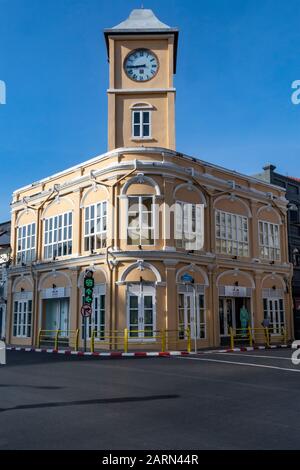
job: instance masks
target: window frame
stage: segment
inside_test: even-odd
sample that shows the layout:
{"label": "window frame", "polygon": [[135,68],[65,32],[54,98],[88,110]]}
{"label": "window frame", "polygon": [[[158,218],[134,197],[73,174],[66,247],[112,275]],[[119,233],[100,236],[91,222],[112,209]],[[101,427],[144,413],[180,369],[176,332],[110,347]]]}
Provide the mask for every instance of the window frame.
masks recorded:
{"label": "window frame", "polygon": [[[199,212],[200,208],[200,204],[195,203],[181,200],[176,200],[175,203],[174,226],[174,230],[175,244],[176,248],[180,248],[194,251],[199,249],[197,246],[197,240],[199,241],[200,234],[197,231],[197,224],[202,225],[201,214],[204,218],[204,212],[202,215],[202,211]],[[186,212],[185,208],[188,208],[188,206],[191,206],[192,214],[191,223],[193,231],[188,230],[190,226],[189,221],[186,216]],[[179,211],[179,206],[181,207],[180,212],[180,231],[179,228],[179,219],[178,215]],[[203,235],[203,244],[204,242],[204,232]]]}
{"label": "window frame", "polygon": [[[133,141],[134,140],[145,140],[152,139],[152,109],[148,107],[144,106],[146,107],[133,107],[131,110],[131,120],[132,128],[131,132]],[[148,113],[149,118],[149,122],[147,123],[144,122],[144,113]],[[149,135],[144,135],[144,125],[149,127]],[[139,114],[139,123],[135,123],[135,114]],[[139,135],[135,135],[135,126],[139,126]]]}
{"label": "window frame", "polygon": [[[215,209],[215,233],[216,253],[224,255],[235,256],[249,258],[250,256],[250,241],[249,220],[248,216],[242,215],[241,214],[228,212],[220,209]],[[245,221],[247,226],[245,231],[244,226]],[[221,221],[218,224],[218,215]],[[230,218],[230,224],[228,224],[228,218]],[[223,217],[225,220],[225,224],[223,224]],[[246,234],[246,240],[243,238]],[[224,232],[226,236],[222,236]],[[228,237],[230,233],[232,237]],[[219,228],[219,236],[218,233],[218,226]],[[230,243],[231,245],[231,252],[230,249]]]}
{"label": "window frame", "polygon": [[[84,207],[84,234],[83,232],[84,250],[86,252],[92,252],[90,251],[105,249],[107,246],[107,238],[108,216],[108,201],[104,200]],[[100,225],[100,231],[97,230],[98,222],[98,218]],[[92,223],[94,223],[94,232],[91,231]],[[97,247],[97,241],[100,240],[100,245],[102,246]],[[100,216],[98,216],[98,207],[100,207]],[[87,221],[87,211],[89,212],[89,217]],[[93,217],[91,216],[92,212],[93,207]],[[88,240],[88,249],[86,244]],[[105,212],[103,211],[105,206]],[[88,225],[88,231],[87,228],[87,223]]]}
{"label": "window frame", "polygon": [[[155,246],[155,221],[156,223],[155,211],[156,195],[128,195],[127,198],[127,245],[132,246]],[[139,239],[139,243],[135,243],[133,238],[129,239],[129,230],[136,231],[137,227],[129,228],[129,222],[130,212],[135,215],[137,212],[135,211],[129,211],[130,205],[129,203],[132,198],[138,199],[138,219]],[[152,243],[143,243],[142,230],[150,230]],[[151,211],[145,211],[141,210],[143,206],[142,201],[144,199],[149,199],[152,198]],[[143,215],[151,213],[151,220],[152,224],[151,226],[143,227]]]}
{"label": "window frame", "polygon": [[[73,211],[69,211],[61,214],[55,215],[44,219],[43,228],[43,258],[46,260],[52,260],[58,258],[60,259],[72,256],[73,252]],[[64,253],[64,246],[66,246],[66,253]],[[65,223],[65,219],[67,216],[67,223]],[[61,245],[61,255],[59,253]],[[61,219],[62,223],[60,226],[60,220]],[[56,255],[54,249],[56,247]]]}
{"label": "window frame", "polygon": [[[31,263],[36,260],[36,244],[37,240],[36,235],[36,221],[28,224],[18,226],[16,229],[16,264],[19,265],[23,263],[26,264]],[[21,249],[18,248],[21,243]],[[29,252],[29,258],[26,257]],[[28,232],[30,227],[30,233]],[[24,248],[22,247],[24,242]],[[34,233],[32,232],[34,228]]]}
{"label": "window frame", "polygon": [[33,311],[33,302],[31,298],[26,300],[13,300],[13,337],[20,338],[31,338],[33,318],[32,319]]}
{"label": "window frame", "polygon": [[[258,237],[259,253],[259,257],[264,260],[272,261],[276,261],[281,262],[281,240],[280,225],[278,224],[262,220],[258,220]],[[270,243],[270,239],[272,238],[271,229],[273,226],[273,233],[275,234],[274,228],[278,228],[278,236],[277,240],[278,244],[277,247],[275,243],[276,239],[274,235],[273,239],[274,244],[273,247]],[[264,229],[267,224],[267,235],[264,230]],[[277,250],[278,256],[274,256],[274,255]],[[263,226],[263,230],[261,230],[261,225]],[[267,245],[265,242],[267,236]],[[263,243],[260,242],[263,240]],[[262,240],[261,238],[262,235]],[[273,251],[273,255],[272,254]]]}

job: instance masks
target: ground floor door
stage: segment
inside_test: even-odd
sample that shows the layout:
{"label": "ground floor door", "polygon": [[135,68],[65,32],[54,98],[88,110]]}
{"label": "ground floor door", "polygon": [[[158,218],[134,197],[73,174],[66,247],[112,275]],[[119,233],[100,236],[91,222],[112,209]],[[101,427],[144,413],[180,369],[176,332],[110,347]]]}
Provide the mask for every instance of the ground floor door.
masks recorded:
{"label": "ground floor door", "polygon": [[249,314],[249,320],[248,324],[252,325],[251,324],[250,299],[248,298],[237,298],[219,297],[219,310],[220,332],[220,336],[225,337],[230,335],[230,328],[234,328],[232,330],[241,329],[241,310],[244,306],[246,308]]}
{"label": "ground floor door", "polygon": [[205,329],[205,318],[204,299],[204,295],[197,293],[189,291],[190,292],[180,292],[178,295],[179,333],[179,339],[184,339],[187,335],[187,329],[189,328],[192,339],[196,339],[205,338],[206,334]]}
{"label": "ground floor door", "polygon": [[45,300],[45,330],[47,330],[47,336],[54,336],[57,329],[61,331],[60,337],[69,337],[69,299],[67,298],[62,299],[49,299]]}
{"label": "ground floor door", "polygon": [[264,299],[264,318],[269,319],[270,323],[270,332],[274,334],[282,334],[282,329],[284,328],[285,324],[284,301],[283,299]]}
{"label": "ground floor door", "polygon": [[156,323],[155,298],[155,287],[141,284],[132,285],[128,286],[127,297],[127,324],[129,332],[129,338],[134,339],[134,338],[143,339],[152,338],[155,334]]}

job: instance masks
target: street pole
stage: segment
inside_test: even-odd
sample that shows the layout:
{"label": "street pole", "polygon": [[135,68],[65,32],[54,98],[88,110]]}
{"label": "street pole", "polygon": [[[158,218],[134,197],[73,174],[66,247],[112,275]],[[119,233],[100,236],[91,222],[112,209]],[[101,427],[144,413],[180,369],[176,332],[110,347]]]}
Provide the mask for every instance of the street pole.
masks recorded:
{"label": "street pole", "polygon": [[87,352],[87,316],[84,316],[84,352]]}

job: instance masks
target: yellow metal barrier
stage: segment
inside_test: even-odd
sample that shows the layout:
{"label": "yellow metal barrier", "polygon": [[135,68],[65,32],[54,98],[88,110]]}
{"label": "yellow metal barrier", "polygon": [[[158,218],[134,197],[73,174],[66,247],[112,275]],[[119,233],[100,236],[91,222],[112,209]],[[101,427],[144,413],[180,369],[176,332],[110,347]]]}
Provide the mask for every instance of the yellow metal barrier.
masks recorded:
{"label": "yellow metal barrier", "polygon": [[153,346],[160,349],[162,353],[172,349],[177,349],[181,346],[179,342],[183,340],[185,341],[187,351],[191,352],[191,332],[189,328],[185,330],[142,330],[130,330],[126,328],[123,330],[117,330],[113,331],[109,334],[102,332],[99,335],[99,331],[93,329],[90,340],[90,350],[93,354],[96,349],[113,350],[122,350],[126,353],[132,348],[142,346],[147,347],[147,344],[151,350]]}
{"label": "yellow metal barrier", "polygon": [[128,330],[126,327],[124,330],[124,352],[127,353],[128,353]]}
{"label": "yellow metal barrier", "polygon": [[74,339],[74,350],[78,352],[79,340],[79,329],[73,330],[44,330],[40,329],[38,334],[37,345],[39,349],[42,344],[46,343],[46,345],[50,346],[53,344],[55,350],[58,350],[59,344],[62,343],[68,343],[68,347]]}
{"label": "yellow metal barrier", "polygon": [[284,328],[281,329],[281,334],[276,334],[272,335],[272,329],[265,327],[257,328],[253,328],[249,326],[247,330],[243,329],[234,329],[230,326],[230,348],[234,349],[236,342],[248,343],[250,347],[253,347],[253,344],[263,344],[267,347],[271,347],[272,339],[283,344],[287,344],[287,338],[286,329]]}

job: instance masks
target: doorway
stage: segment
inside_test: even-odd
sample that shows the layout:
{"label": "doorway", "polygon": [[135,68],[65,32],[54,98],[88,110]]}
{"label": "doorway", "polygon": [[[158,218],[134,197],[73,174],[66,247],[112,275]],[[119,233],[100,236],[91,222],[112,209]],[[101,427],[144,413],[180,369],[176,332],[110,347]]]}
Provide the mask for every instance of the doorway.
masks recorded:
{"label": "doorway", "polygon": [[138,284],[133,284],[128,286],[127,299],[127,322],[129,333],[129,339],[152,339],[155,334],[156,323],[155,294],[155,287],[140,283]]}
{"label": "doorway", "polygon": [[243,306],[245,306],[249,313],[249,320],[250,326],[252,322],[251,313],[251,303],[250,298],[243,298],[241,297],[237,298],[219,297],[219,309],[220,331],[221,338],[230,336],[230,328],[237,329],[241,329],[240,311]]}
{"label": "doorway", "polygon": [[45,300],[45,330],[47,330],[47,336],[55,336],[55,331],[61,330],[60,337],[69,337],[69,298],[63,298],[61,299],[49,299]]}
{"label": "doorway", "polygon": [[[189,291],[185,292],[179,292],[178,296],[178,308],[179,320],[178,324],[179,330],[179,339],[186,339],[186,332],[188,328],[190,329],[191,339],[205,339],[205,315],[204,298],[204,294],[200,294],[194,290],[194,287],[192,292]],[[196,302],[196,308],[194,307]]]}

